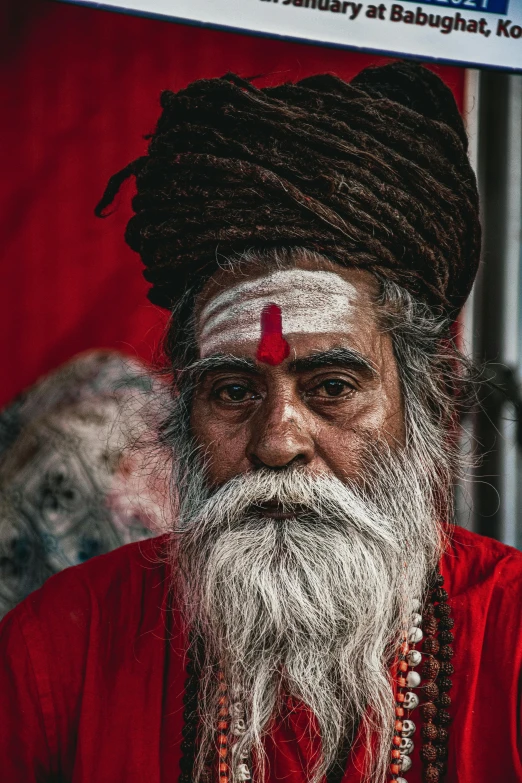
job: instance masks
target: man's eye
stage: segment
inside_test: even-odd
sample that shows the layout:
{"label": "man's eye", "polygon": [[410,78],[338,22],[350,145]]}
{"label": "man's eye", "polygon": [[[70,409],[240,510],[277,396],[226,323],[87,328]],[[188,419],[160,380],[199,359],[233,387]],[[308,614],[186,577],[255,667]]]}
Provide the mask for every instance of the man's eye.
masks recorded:
{"label": "man's eye", "polygon": [[354,387],[345,381],[338,379],[332,379],[323,382],[314,389],[313,392],[314,396],[323,397],[330,397],[332,398],[346,395],[354,391]]}
{"label": "man's eye", "polygon": [[252,399],[256,397],[255,393],[247,387],[239,384],[230,384],[216,389],[216,396],[221,400],[227,402],[241,402]]}

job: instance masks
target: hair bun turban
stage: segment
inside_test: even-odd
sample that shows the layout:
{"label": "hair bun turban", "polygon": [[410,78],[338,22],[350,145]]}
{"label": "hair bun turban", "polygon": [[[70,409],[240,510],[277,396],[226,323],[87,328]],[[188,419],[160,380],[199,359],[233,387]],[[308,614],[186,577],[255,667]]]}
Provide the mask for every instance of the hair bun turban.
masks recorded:
{"label": "hair bun turban", "polygon": [[470,292],[480,257],[480,230],[476,181],[467,156],[467,136],[452,93],[434,73],[411,62],[398,62],[382,67],[365,69],[349,84],[332,75],[311,76],[297,83],[261,89],[231,73],[219,79],[199,80],[177,93],[165,91],[160,99],[163,110],[150,141],[147,155],[133,162],[111,179],[96,213],[102,215],[126,177],[136,175],[137,193],[132,203],[135,214],[127,226],[126,241],[143,258],[151,302],[170,309],[189,286],[212,275],[222,258],[253,248],[305,247],[319,252],[341,265],[364,268],[392,279],[449,317],[455,317]]}

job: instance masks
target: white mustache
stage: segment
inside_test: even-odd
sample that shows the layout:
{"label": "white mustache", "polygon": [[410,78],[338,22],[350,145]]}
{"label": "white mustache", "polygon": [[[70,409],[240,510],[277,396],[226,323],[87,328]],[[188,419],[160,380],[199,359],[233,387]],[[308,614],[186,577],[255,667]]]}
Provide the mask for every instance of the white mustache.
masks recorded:
{"label": "white mustache", "polygon": [[394,552],[399,546],[388,516],[383,514],[379,507],[363,489],[344,483],[332,474],[312,474],[301,468],[293,468],[283,471],[261,470],[236,476],[208,497],[190,521],[190,527],[204,526],[207,532],[215,531],[215,527],[233,529],[247,519],[261,518],[256,508],[269,503],[277,503],[285,511],[297,510],[296,519],[326,523],[353,529],[354,533],[363,533],[376,543],[389,545]]}

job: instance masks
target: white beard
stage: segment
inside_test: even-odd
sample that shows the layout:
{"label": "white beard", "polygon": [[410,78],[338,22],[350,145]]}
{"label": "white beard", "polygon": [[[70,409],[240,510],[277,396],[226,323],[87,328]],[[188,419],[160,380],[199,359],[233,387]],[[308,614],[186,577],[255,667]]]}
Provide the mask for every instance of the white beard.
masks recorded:
{"label": "white beard", "polygon": [[[263,736],[285,693],[298,699],[314,713],[321,734],[322,757],[310,760],[307,778],[316,783],[335,760],[342,740],[359,726],[377,734],[376,752],[368,762],[367,776],[374,782],[385,781],[394,723],[394,704],[389,665],[403,630],[408,628],[414,599],[423,598],[428,574],[434,569],[442,551],[443,535],[436,516],[434,495],[422,463],[382,449],[369,450],[364,482],[347,484],[331,475],[311,475],[304,467],[279,471],[262,470],[238,476],[211,494],[201,491],[201,476],[192,479],[193,490],[178,523],[175,550],[187,623],[203,636],[207,657],[202,676],[200,702],[203,727],[196,777],[201,776],[205,758],[214,748],[218,696],[214,665],[219,665],[232,692],[239,694],[245,709],[247,729],[236,750],[253,752],[256,762],[255,779],[264,779]],[[255,513],[254,506],[276,500],[286,509],[296,509],[296,518],[276,520]]]}

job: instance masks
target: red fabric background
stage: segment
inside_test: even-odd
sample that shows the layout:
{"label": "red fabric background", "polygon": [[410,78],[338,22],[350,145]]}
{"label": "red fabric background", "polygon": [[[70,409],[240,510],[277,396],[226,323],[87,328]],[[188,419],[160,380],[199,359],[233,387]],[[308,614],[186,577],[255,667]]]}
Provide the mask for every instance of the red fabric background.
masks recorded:
{"label": "red fabric background", "polygon": [[[95,219],[92,211],[110,175],[146,150],[143,135],[152,129],[159,112],[158,97],[162,88],[178,89],[197,78],[221,75],[230,69],[244,76],[265,74],[264,83],[274,83],[328,70],[348,79],[366,65],[385,61],[383,57],[221,32],[41,0],[4,0],[0,9],[0,95],[2,138],[0,146],[0,226],[2,269],[0,292],[1,406],[45,372],[56,367],[78,352],[93,347],[112,347],[150,360],[163,322],[162,313],[147,303],[138,257],[128,249],[121,238],[130,212],[131,185],[124,189],[116,215],[104,221]],[[464,70],[456,68],[434,67],[454,90],[459,106],[463,106]]]}

